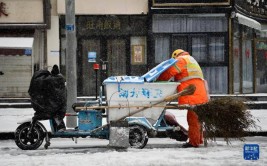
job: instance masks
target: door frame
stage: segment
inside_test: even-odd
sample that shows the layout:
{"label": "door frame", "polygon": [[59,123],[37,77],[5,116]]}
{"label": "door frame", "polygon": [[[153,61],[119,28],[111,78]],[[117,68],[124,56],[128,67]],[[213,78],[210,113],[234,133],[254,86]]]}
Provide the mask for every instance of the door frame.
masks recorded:
{"label": "door frame", "polygon": [[82,37],[78,38],[78,42],[77,58],[77,83],[78,87],[77,88],[78,96],[90,95],[91,96],[93,94],[83,94],[86,92],[83,92],[83,86],[85,86],[83,83],[83,79],[82,74],[83,76],[84,70],[80,62],[84,63],[83,60],[85,55],[83,55],[83,42],[87,40],[100,40],[100,55],[97,55],[97,59],[96,64],[97,62],[100,66],[98,77],[98,87],[99,87],[107,76],[107,73],[103,73],[102,66],[102,62],[107,62],[107,57],[108,59],[107,53],[108,49],[107,46],[107,42],[108,40],[117,39],[121,39],[125,40],[125,45],[126,65],[126,75],[129,75],[131,72],[131,61],[130,45],[130,37],[129,35],[125,35],[123,36],[92,36]]}

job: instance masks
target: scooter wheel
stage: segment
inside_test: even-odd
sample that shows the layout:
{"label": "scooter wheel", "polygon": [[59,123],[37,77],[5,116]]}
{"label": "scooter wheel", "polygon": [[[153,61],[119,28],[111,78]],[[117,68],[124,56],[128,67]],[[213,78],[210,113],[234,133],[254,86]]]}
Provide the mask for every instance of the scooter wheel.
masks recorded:
{"label": "scooter wheel", "polygon": [[148,137],[147,132],[145,128],[139,125],[132,125],[134,126],[129,126],[129,143],[132,148],[134,148],[141,149],[145,147],[148,141]]}
{"label": "scooter wheel", "polygon": [[31,123],[29,122],[25,122],[27,123],[24,123],[19,126],[18,127],[15,132],[15,142],[18,147],[23,150],[34,150],[40,147],[43,142],[45,134],[44,133],[43,129],[37,124],[33,127],[32,132],[29,134],[28,134],[30,129]]}

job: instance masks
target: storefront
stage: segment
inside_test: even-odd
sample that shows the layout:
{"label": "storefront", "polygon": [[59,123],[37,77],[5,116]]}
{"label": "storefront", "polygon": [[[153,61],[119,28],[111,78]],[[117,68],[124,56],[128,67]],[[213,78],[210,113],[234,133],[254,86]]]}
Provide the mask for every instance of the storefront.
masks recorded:
{"label": "storefront", "polygon": [[[96,94],[96,79],[98,87],[108,76],[133,75],[141,75],[147,71],[147,60],[148,50],[147,48],[148,18],[147,14],[148,10],[148,2],[143,0],[134,1],[128,0],[124,0],[113,2],[101,2],[93,0],[89,0],[85,1],[76,1],[76,18],[77,56],[77,88],[78,96],[92,96]],[[66,47],[65,22],[65,15],[61,15],[60,18],[61,64],[61,68],[64,69],[65,67],[66,56],[64,51]],[[99,69],[94,69],[95,64],[99,64]],[[88,4],[95,4],[93,7]],[[85,5],[88,9],[84,9]],[[62,11],[59,8],[59,13]],[[60,0],[58,6],[60,5]]]}
{"label": "storefront", "polygon": [[[0,40],[2,43],[0,46],[0,70],[2,74],[0,76],[0,97],[28,97],[28,89],[33,72],[46,66],[46,31],[50,26],[50,0],[0,0]],[[34,5],[34,8],[30,7]]]}
{"label": "storefront", "polygon": [[226,0],[222,1],[213,1],[212,3],[209,1],[201,3],[195,0],[187,1],[169,1],[153,0],[151,9],[152,17],[152,35],[154,46],[154,57],[153,61],[157,64],[169,58],[172,52],[176,49],[180,48],[187,51],[198,61],[202,68],[205,78],[209,84],[210,93],[228,93],[228,87],[229,79],[228,75],[229,67],[229,14],[231,10],[229,8],[230,2]]}
{"label": "storefront", "polygon": [[[185,1],[181,0],[177,1],[159,0],[151,0],[151,6],[152,24],[151,28],[152,34],[150,35],[153,42],[152,52],[154,53],[154,57],[150,59],[155,65],[169,58],[173,50],[180,48],[188,51],[199,63],[202,67],[205,79],[208,81],[210,94],[255,93],[266,93],[267,88],[266,83],[266,57],[265,53],[266,45],[266,33],[264,33],[264,20],[266,23],[266,12],[265,8],[261,8],[251,7],[256,4],[251,4],[242,0],[238,1],[224,0],[207,1],[193,0]],[[256,18],[255,22],[244,21],[243,18],[244,13],[248,13],[245,17],[252,20]],[[251,14],[252,9],[255,15]]]}
{"label": "storefront", "polygon": [[232,14],[234,19],[233,20],[233,31],[232,35],[233,39],[233,55],[232,59],[233,69],[233,93],[267,93],[267,46],[266,48],[267,40],[267,26],[267,11],[265,6],[267,2],[261,1],[252,3],[251,1],[244,2],[241,0],[237,0],[235,6],[235,10]]}
{"label": "storefront", "polygon": [[[203,70],[205,78],[208,82],[211,94],[233,94],[256,93],[266,93],[266,36],[265,29],[266,15],[265,8],[260,8],[257,6],[265,6],[264,2],[259,2],[259,5],[250,1],[233,0],[179,0],[175,1],[171,0],[140,0],[133,2],[129,0],[103,3],[96,0],[77,0],[76,4],[77,50],[77,73],[78,96],[96,95],[96,82],[99,86],[106,77],[114,75],[136,75],[140,76],[161,62],[169,58],[172,52],[177,48],[181,48],[189,52],[199,63]],[[60,64],[64,75],[65,63],[65,51],[66,45],[65,24],[64,5],[63,0],[58,0],[58,9],[60,29]],[[100,65],[99,70],[93,69],[96,63]]]}

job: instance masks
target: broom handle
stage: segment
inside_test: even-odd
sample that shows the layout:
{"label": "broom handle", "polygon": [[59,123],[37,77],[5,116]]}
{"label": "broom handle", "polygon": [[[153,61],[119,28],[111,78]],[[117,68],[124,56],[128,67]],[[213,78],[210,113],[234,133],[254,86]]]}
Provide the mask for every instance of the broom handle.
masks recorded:
{"label": "broom handle", "polygon": [[[154,106],[160,104],[164,102],[168,102],[174,100],[175,98],[177,99],[178,97],[188,95],[193,94],[196,88],[194,85],[191,84],[183,90],[173,95],[165,97],[162,101],[159,101],[151,105],[152,108]],[[133,112],[118,119],[115,121],[119,121],[126,118],[127,117],[128,117],[143,111],[151,107],[144,107],[144,108],[137,110],[136,110]],[[110,124],[106,124],[104,125],[99,127],[91,131],[92,132],[94,132],[103,128],[109,125]]]}
{"label": "broom handle", "polygon": [[97,106],[81,107],[76,107],[76,112],[79,112],[80,110],[95,109],[93,110],[98,109],[104,109],[117,108],[121,109],[126,108],[150,108],[155,107],[159,108],[174,109],[188,109],[192,107],[188,105],[177,105],[171,104],[169,105],[141,105],[125,106],[116,106],[118,105],[112,106]]}

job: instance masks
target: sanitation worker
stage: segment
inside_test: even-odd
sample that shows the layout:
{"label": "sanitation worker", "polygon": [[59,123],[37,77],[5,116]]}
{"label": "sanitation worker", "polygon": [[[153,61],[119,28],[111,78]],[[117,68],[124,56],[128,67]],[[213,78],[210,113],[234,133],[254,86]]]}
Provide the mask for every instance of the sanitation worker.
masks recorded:
{"label": "sanitation worker", "polygon": [[[209,97],[205,80],[203,78],[203,74],[201,69],[199,65],[195,59],[187,52],[181,49],[176,49],[172,54],[172,58],[177,59],[176,63],[165,71],[158,77],[157,81],[164,81],[169,80],[174,77],[174,81],[176,81],[181,83],[177,88],[178,93],[190,84],[194,84],[196,86],[196,90],[193,95],[182,96],[178,98],[178,104],[182,105],[183,104],[188,104],[192,105],[208,103]],[[197,147],[203,143],[202,127],[195,112],[191,110],[188,110],[187,115],[187,120],[189,128],[188,131],[188,135],[189,141],[182,145],[183,148]]]}

